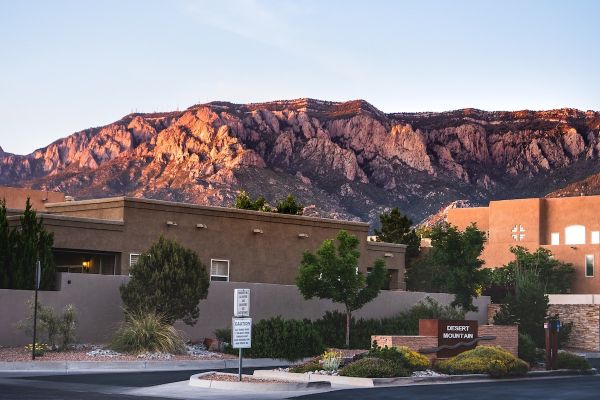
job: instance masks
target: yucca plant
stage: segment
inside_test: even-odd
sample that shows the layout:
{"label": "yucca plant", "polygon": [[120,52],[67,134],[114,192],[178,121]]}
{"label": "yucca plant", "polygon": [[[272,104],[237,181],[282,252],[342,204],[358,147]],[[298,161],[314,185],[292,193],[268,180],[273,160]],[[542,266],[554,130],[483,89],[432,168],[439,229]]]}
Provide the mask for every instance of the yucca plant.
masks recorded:
{"label": "yucca plant", "polygon": [[126,312],[124,321],[116,333],[111,344],[111,349],[122,352],[138,354],[144,352],[159,352],[175,354],[179,354],[183,352],[185,348],[184,342],[180,335],[174,327],[165,321],[164,317],[160,314],[149,312],[144,313],[140,312]]}

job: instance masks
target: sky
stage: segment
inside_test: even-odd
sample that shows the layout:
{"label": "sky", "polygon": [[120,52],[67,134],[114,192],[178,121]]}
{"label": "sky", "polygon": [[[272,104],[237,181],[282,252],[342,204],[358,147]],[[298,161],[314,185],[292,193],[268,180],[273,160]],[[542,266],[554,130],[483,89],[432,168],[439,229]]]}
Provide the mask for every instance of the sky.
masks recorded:
{"label": "sky", "polygon": [[334,101],[364,99],[385,112],[440,111],[471,107],[487,110],[549,109],[566,107],[600,110],[600,1],[529,1],[335,0],[207,0],[118,0],[28,1],[0,0],[0,145],[5,151],[23,155],[79,130],[110,123],[131,112],[169,111],[217,100],[241,103],[308,97]]}

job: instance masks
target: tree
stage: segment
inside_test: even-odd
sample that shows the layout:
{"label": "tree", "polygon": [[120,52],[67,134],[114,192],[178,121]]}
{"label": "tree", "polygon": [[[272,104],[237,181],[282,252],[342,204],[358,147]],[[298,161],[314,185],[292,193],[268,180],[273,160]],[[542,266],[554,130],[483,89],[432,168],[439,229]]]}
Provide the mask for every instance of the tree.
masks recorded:
{"label": "tree", "polygon": [[45,230],[42,218],[37,218],[37,214],[32,208],[28,197],[26,206],[17,228],[9,231],[8,245],[11,250],[8,254],[8,287],[14,289],[22,289],[29,290],[34,289],[36,264],[39,259],[41,264],[40,288],[48,290],[54,289],[56,274],[52,250],[53,242],[53,234]]}
{"label": "tree", "polygon": [[419,255],[420,251],[420,238],[412,227],[412,221],[407,216],[402,214],[397,208],[393,208],[389,213],[384,213],[380,214],[379,218],[381,226],[381,230],[374,230],[376,236],[379,241],[391,243],[405,244],[407,245],[406,254],[406,262],[408,263]]}
{"label": "tree", "polygon": [[325,240],[315,254],[308,251],[304,253],[296,280],[296,284],[306,300],[314,297],[331,300],[344,305],[346,314],[346,332],[345,345],[349,346],[350,325],[352,316],[352,312],[360,308],[377,297],[386,280],[385,262],[380,258],[376,261],[371,272],[366,276],[358,270],[358,262],[360,254],[357,249],[359,242],[356,236],[350,234],[342,229],[336,236],[338,243],[337,248],[333,239]]}
{"label": "tree", "polygon": [[[443,224],[434,226],[431,230],[432,249],[424,261],[413,267],[410,272],[413,276],[407,275],[407,281],[411,279],[415,280],[415,275],[421,278],[429,276],[438,287],[455,295],[452,305],[461,307],[463,311],[477,311],[477,307],[473,303],[473,298],[478,296],[486,280],[487,274],[481,268],[485,262],[479,258],[485,242],[485,234],[477,228],[474,224],[461,231],[454,226]],[[420,266],[424,270],[418,270]]]}
{"label": "tree", "polygon": [[171,324],[180,319],[188,325],[194,325],[199,317],[198,301],[207,297],[209,284],[209,279],[206,267],[200,261],[197,254],[174,241],[161,237],[146,251],[140,255],[139,261],[130,269],[131,280],[120,288],[121,295],[126,309],[129,313],[135,313],[154,312],[164,317],[165,321]]}
{"label": "tree", "polygon": [[522,267],[517,263],[514,271],[515,293],[507,296],[505,303],[501,305],[499,312],[494,317],[494,323],[500,325],[509,325],[518,324],[519,332],[532,338],[538,347],[543,347],[544,341],[544,330],[543,326],[546,318],[549,306],[548,296],[545,294],[546,290],[537,270]]}
{"label": "tree", "polygon": [[233,205],[234,208],[250,210],[257,211],[261,211],[270,212],[272,208],[266,203],[266,199],[262,196],[260,196],[253,200],[250,196],[246,191],[242,190],[237,196],[235,201]]}
{"label": "tree", "polygon": [[10,239],[10,232],[8,224],[6,204],[4,200],[0,200],[0,205],[0,288],[9,288],[9,254],[12,252]]}
{"label": "tree", "polygon": [[298,203],[292,194],[289,194],[286,198],[277,202],[276,209],[277,213],[285,214],[298,215],[302,215],[304,207]]}
{"label": "tree", "polygon": [[523,247],[522,246],[511,247],[510,251],[515,255],[515,259],[501,268],[494,269],[491,273],[491,283],[502,287],[507,291],[512,291],[515,285],[515,276],[516,266],[519,265],[521,269],[535,270],[539,278],[546,289],[546,293],[553,294],[561,294],[568,293],[573,281],[575,270],[570,263],[565,263],[559,260],[554,259],[550,250],[543,248],[539,248],[533,252],[529,252]]}

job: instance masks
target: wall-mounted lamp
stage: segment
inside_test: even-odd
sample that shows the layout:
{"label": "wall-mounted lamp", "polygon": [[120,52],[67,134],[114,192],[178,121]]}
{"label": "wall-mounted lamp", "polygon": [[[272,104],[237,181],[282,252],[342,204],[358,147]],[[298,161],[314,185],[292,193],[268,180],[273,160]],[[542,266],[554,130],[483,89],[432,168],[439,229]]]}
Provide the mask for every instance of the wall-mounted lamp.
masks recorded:
{"label": "wall-mounted lamp", "polygon": [[384,257],[393,257],[393,254],[391,253],[384,253]]}
{"label": "wall-mounted lamp", "polygon": [[305,233],[299,233],[298,236],[300,238],[309,238],[309,234]]}
{"label": "wall-mounted lamp", "polygon": [[84,260],[82,263],[82,267],[86,269],[89,269],[91,266],[91,261],[89,260]]}
{"label": "wall-mounted lamp", "polygon": [[262,234],[264,233],[262,229],[258,228],[254,228],[253,231],[254,234]]}
{"label": "wall-mounted lamp", "polygon": [[177,223],[173,221],[166,221],[166,225],[169,226],[177,226]]}
{"label": "wall-mounted lamp", "polygon": [[575,246],[570,246],[571,249],[575,250],[578,248]]}
{"label": "wall-mounted lamp", "polygon": [[200,223],[198,224],[196,224],[196,228],[199,229],[207,229],[207,225]]}

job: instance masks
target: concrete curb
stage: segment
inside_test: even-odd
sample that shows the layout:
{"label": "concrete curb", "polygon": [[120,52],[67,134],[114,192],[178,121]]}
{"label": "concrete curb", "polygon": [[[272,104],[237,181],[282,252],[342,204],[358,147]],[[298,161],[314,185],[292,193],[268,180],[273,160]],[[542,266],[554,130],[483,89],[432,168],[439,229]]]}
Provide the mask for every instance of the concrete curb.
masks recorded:
{"label": "concrete curb", "polygon": [[[486,374],[471,374],[457,375],[412,377],[382,378],[365,378],[338,376],[324,375],[308,373],[291,373],[282,371],[266,370],[258,370],[254,372],[254,376],[266,378],[295,380],[301,382],[329,382],[333,385],[355,386],[360,387],[395,386],[401,386],[414,384],[427,383],[458,382],[463,381],[502,380],[502,378],[493,378]],[[562,376],[597,375],[597,370],[593,368],[589,370],[565,370],[543,371],[531,371],[524,377],[506,377],[509,379],[520,379]]]}
{"label": "concrete curb", "polygon": [[[0,362],[0,371],[62,371],[66,372],[71,371],[104,370],[145,370],[149,371],[172,370],[197,370],[220,369],[234,368],[238,366],[238,359],[228,359],[226,360],[209,360],[187,361],[36,361],[14,362]],[[244,359],[244,367],[277,367],[290,365],[288,361],[272,359]]]}
{"label": "concrete curb", "polygon": [[[331,384],[328,382],[310,382],[290,381],[290,383],[257,383],[243,382],[217,381],[206,379],[201,379],[202,376],[213,374],[213,371],[191,375],[189,382],[190,386],[215,389],[242,391],[257,391],[261,392],[270,391],[292,391],[331,388]],[[237,378],[238,374],[227,374]],[[243,375],[247,377],[250,375]]]}

